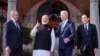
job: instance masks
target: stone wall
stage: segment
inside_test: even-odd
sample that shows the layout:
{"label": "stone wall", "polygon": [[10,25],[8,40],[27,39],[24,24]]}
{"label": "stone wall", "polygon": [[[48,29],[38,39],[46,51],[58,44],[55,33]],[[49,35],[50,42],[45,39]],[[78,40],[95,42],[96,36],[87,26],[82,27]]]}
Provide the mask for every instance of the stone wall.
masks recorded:
{"label": "stone wall", "polygon": [[[35,6],[35,5],[44,1],[47,1],[45,0],[35,0],[37,1],[31,0],[17,0],[17,10],[19,11],[20,17],[20,21],[21,19],[22,23],[25,18],[26,16],[27,18],[26,14],[30,11],[31,8]],[[64,0],[64,1],[69,3],[73,5],[82,13],[89,13],[89,0],[74,0],[76,1],[70,0]],[[63,4],[62,0],[57,0],[55,1],[62,2]],[[34,13],[33,11],[32,13]],[[72,7],[71,6],[71,8],[72,8]]]}

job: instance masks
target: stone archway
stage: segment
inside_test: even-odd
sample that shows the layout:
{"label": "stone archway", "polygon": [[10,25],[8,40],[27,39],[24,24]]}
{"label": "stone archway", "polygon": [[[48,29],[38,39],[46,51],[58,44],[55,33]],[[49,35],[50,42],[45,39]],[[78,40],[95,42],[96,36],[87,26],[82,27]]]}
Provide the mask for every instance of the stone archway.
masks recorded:
{"label": "stone archway", "polygon": [[38,3],[31,8],[27,13],[25,19],[23,23],[23,26],[30,28],[31,28],[35,25],[36,21],[36,18],[37,12],[39,8],[42,4],[46,2],[46,0],[42,0],[44,1]]}
{"label": "stone archway", "polygon": [[[69,12],[69,10],[65,5],[60,2],[45,2],[44,4],[40,6],[37,13],[37,18],[36,16],[37,21],[41,21],[42,14],[43,16],[44,14],[48,15],[50,20],[49,24],[55,28],[56,30],[58,26],[61,21],[60,16],[60,11],[65,10],[67,10]],[[69,14],[69,15],[70,15],[71,14]],[[69,16],[69,18],[70,18],[70,17]]]}
{"label": "stone archway", "polygon": [[[37,19],[36,15],[37,17],[38,10],[41,6],[43,4],[47,1],[46,0],[42,0],[44,1],[38,3],[35,5],[27,12],[23,25],[29,28],[32,28],[36,22],[36,17]],[[66,0],[59,0],[67,7],[68,7],[70,13],[70,17],[73,22],[75,22],[75,23],[77,27],[80,23],[80,19],[81,13],[74,5],[70,3],[65,1]]]}

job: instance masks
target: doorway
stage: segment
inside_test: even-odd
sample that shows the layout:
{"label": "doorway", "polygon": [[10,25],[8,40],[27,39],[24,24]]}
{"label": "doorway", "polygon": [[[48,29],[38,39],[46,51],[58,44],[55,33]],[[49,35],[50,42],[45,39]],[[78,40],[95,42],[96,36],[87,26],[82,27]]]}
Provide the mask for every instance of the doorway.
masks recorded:
{"label": "doorway", "polygon": [[60,21],[61,23],[60,16],[60,12],[61,10],[65,10],[70,11],[68,9],[63,3],[59,2],[47,2],[42,5],[40,7],[37,13],[37,20],[40,21],[43,14],[44,15],[45,14],[49,16],[50,22],[48,23],[56,29],[58,26]]}

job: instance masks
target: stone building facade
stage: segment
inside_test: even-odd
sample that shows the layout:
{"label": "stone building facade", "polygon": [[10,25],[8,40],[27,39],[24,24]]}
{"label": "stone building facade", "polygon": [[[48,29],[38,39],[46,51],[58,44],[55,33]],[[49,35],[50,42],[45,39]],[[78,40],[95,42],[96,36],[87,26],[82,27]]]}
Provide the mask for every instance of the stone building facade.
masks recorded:
{"label": "stone building facade", "polygon": [[[4,3],[3,2],[8,5],[3,6],[3,7],[1,5],[0,8],[1,6],[2,8],[5,12],[6,10],[5,15],[7,14],[7,21],[10,20],[9,14],[11,10],[15,9],[19,11],[20,17],[20,19],[19,19],[22,23],[24,27],[31,28],[33,28],[37,20],[40,20],[42,15],[44,14],[48,14],[51,18],[50,17],[50,22],[49,24],[56,28],[57,28],[58,25],[61,20],[59,18],[59,12],[62,10],[67,10],[69,13],[69,18],[75,23],[76,29],[77,31],[77,26],[81,24],[81,14],[85,13],[90,15],[90,22],[96,25],[97,27],[98,34],[99,46],[100,49],[100,17],[99,19],[100,15],[100,0],[0,0],[0,3]],[[3,43],[3,48],[5,45],[5,37],[2,36],[3,38],[2,37],[3,41],[2,39]]]}

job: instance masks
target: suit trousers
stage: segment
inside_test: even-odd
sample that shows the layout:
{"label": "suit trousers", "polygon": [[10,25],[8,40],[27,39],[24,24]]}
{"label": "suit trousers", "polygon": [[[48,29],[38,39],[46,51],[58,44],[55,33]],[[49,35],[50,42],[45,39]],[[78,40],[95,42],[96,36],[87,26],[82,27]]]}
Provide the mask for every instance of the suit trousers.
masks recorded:
{"label": "suit trousers", "polygon": [[87,46],[84,52],[83,50],[81,53],[81,56],[95,56],[94,51],[95,50],[91,49]]}
{"label": "suit trousers", "polygon": [[11,51],[9,56],[23,56],[22,53],[22,47],[18,48],[11,48]]}
{"label": "suit trousers", "polygon": [[72,54],[73,48],[69,46],[70,47],[68,47],[64,49],[59,48],[59,56],[72,56]]}

